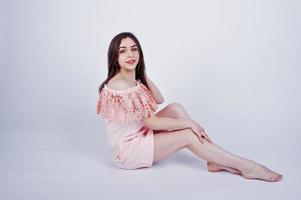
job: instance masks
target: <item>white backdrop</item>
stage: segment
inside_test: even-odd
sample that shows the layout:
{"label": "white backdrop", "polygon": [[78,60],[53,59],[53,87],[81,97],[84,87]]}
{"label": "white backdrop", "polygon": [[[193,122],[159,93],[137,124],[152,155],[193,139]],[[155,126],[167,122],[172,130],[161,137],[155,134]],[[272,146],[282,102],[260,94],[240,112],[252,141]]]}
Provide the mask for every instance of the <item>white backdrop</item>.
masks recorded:
{"label": "white backdrop", "polygon": [[[8,1],[2,0],[0,6],[0,48],[0,95],[0,122],[2,167],[1,172],[4,180],[1,194],[7,199],[17,187],[13,184],[19,177],[9,174],[23,173],[25,168],[33,169],[33,165],[43,170],[57,162],[64,168],[70,167],[70,161],[64,165],[65,157],[56,158],[66,149],[91,155],[93,159],[106,158],[94,164],[95,174],[104,163],[109,161],[109,157],[102,120],[96,115],[97,90],[100,83],[105,80],[107,73],[106,59],[109,42],[117,34],[124,31],[133,32],[141,43],[145,58],[147,73],[163,94],[165,101],[159,109],[173,102],[181,103],[193,119],[200,122],[214,141],[232,152],[260,161],[292,178],[278,188],[278,193],[274,194],[266,193],[266,197],[293,197],[296,193],[296,183],[301,174],[294,172],[301,164],[300,156],[295,157],[295,153],[300,150],[300,102],[301,26],[300,1],[288,0],[240,1],[236,0],[226,1],[219,0],[195,1],[190,0],[182,1],[132,1],[78,1],[65,0],[47,1],[30,0],[26,1],[16,0]],[[20,185],[19,194],[29,198],[33,187],[27,186],[29,192],[25,193]],[[77,156],[72,156],[74,166],[80,166]],[[70,186],[66,195],[71,198],[75,194]],[[102,195],[109,197],[115,194],[107,190]],[[98,197],[97,192],[91,189],[91,197]],[[40,174],[40,181],[45,181],[44,172]],[[47,155],[54,160],[43,160]],[[45,200],[46,193],[39,193]],[[27,181],[32,180],[28,174]],[[83,165],[82,170],[89,168]],[[61,176],[59,169],[56,175]],[[130,179],[124,176],[125,182]]]}

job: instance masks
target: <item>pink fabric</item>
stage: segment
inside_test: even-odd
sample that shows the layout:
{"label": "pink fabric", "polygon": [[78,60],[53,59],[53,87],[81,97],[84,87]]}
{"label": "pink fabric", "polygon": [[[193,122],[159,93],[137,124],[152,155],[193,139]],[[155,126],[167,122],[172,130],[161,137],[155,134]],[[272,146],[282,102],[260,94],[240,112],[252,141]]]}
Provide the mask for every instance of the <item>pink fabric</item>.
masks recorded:
{"label": "pink fabric", "polygon": [[157,105],[154,100],[152,96],[150,91],[138,80],[136,86],[125,90],[114,90],[109,88],[105,85],[100,94],[97,105],[97,114],[99,114],[104,118],[112,122],[128,123],[134,120],[140,120],[151,116],[157,109]]}
{"label": "pink fabric", "polygon": [[152,166],[154,153],[154,139],[153,130],[144,126],[141,120],[149,117],[153,115],[157,108],[157,105],[154,100],[150,91],[138,80],[136,86],[125,90],[114,90],[109,88],[105,85],[100,94],[97,104],[97,112],[101,117],[105,119],[107,136],[112,155],[112,159],[117,166],[124,169],[134,169]]}

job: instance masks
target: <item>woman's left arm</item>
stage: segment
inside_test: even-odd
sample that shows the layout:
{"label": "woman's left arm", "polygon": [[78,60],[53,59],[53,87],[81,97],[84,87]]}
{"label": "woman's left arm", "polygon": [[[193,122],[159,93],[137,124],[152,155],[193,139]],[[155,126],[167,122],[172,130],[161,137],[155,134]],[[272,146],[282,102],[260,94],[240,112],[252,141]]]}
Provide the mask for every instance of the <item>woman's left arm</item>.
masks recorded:
{"label": "woman's left arm", "polygon": [[156,103],[158,104],[162,104],[164,101],[164,97],[162,95],[160,91],[156,86],[149,78],[145,73],[145,77],[147,81],[147,83],[152,94],[154,98]]}

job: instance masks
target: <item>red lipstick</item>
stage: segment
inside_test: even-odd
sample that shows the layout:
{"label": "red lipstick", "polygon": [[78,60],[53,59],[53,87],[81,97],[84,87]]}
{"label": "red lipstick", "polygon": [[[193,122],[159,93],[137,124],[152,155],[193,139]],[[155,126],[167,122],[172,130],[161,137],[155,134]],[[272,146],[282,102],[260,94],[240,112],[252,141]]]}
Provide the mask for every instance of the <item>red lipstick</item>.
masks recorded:
{"label": "red lipstick", "polygon": [[133,59],[129,60],[125,63],[132,64],[136,61]]}

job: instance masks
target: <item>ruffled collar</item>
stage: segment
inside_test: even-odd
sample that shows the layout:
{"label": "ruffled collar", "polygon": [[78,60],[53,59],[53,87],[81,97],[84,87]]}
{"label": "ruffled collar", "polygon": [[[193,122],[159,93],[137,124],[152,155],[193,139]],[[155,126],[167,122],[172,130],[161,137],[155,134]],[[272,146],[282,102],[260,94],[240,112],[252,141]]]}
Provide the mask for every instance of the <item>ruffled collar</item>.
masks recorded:
{"label": "ruffled collar", "polygon": [[138,120],[138,121],[149,117],[154,114],[157,108],[157,105],[150,91],[140,80],[136,80],[137,84],[136,86],[126,89],[121,90],[117,90],[109,88],[105,85],[100,94],[97,104],[97,114],[99,114],[110,122],[127,123]]}

